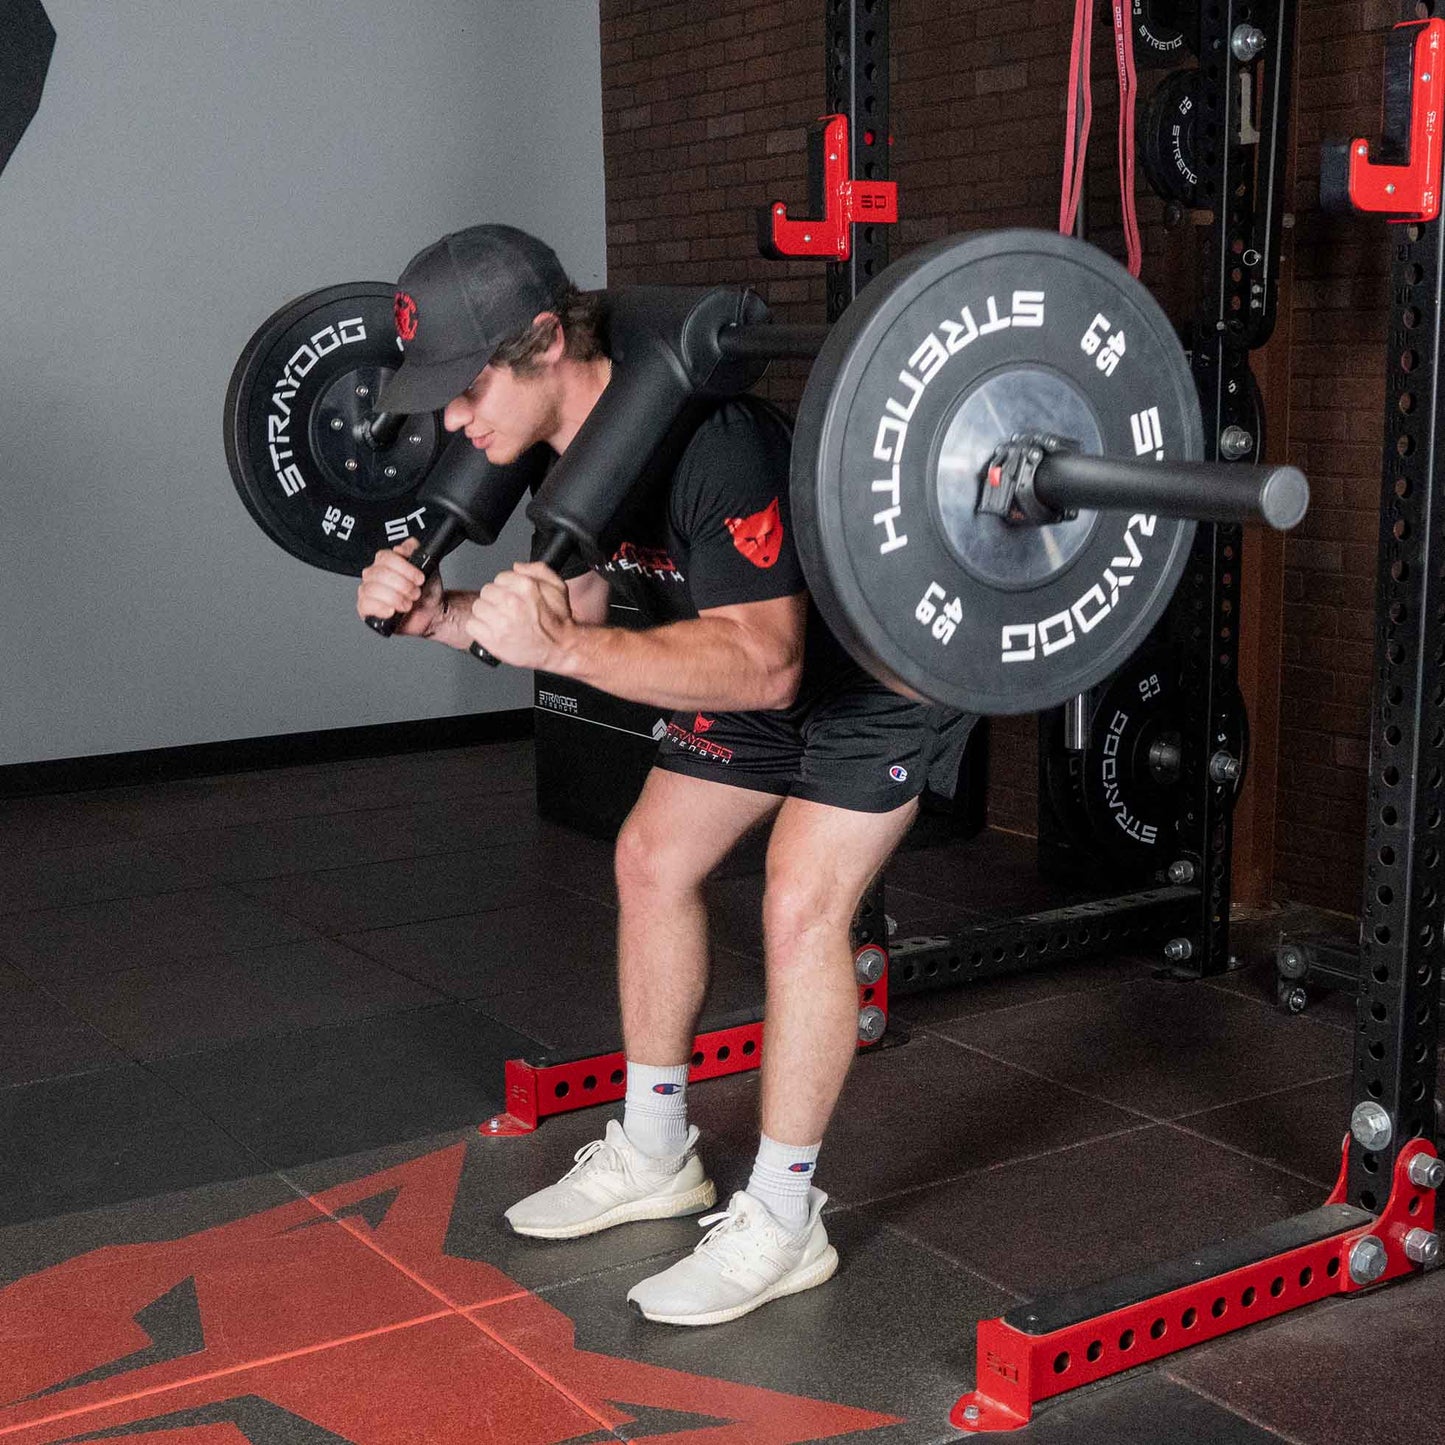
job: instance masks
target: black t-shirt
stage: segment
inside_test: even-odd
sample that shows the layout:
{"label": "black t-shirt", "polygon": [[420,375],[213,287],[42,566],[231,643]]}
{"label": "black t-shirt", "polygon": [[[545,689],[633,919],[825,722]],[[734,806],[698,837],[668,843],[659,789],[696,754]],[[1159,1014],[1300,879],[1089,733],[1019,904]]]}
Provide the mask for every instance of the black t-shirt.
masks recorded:
{"label": "black t-shirt", "polygon": [[[696,618],[701,610],[776,599],[807,591],[793,536],[789,499],[791,429],[782,412],[756,397],[744,395],[707,405],[689,416],[659,452],[599,541],[600,558],[592,568],[610,581],[619,600],[636,607],[646,626]],[[810,603],[801,697],[851,681],[872,680],[845,654]]]}

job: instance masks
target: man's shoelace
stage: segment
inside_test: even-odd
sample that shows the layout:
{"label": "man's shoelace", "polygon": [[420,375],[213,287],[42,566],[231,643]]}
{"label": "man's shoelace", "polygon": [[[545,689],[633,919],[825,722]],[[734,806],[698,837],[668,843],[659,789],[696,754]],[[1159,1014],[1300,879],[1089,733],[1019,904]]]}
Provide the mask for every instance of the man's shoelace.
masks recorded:
{"label": "man's shoelace", "polygon": [[[741,1236],[753,1221],[753,1217],[746,1209],[731,1202],[725,1211],[702,1217],[698,1222],[701,1228],[711,1228],[697,1247],[697,1252],[706,1254],[716,1260],[721,1267],[729,1269],[746,1260],[752,1251]],[[774,1231],[774,1242],[779,1242]]]}
{"label": "man's shoelace", "polygon": [[600,1166],[611,1162],[606,1159],[596,1159],[603,1149],[615,1154],[605,1139],[597,1139],[585,1145],[574,1154],[575,1163],[563,1178],[569,1178],[585,1170],[595,1159]]}

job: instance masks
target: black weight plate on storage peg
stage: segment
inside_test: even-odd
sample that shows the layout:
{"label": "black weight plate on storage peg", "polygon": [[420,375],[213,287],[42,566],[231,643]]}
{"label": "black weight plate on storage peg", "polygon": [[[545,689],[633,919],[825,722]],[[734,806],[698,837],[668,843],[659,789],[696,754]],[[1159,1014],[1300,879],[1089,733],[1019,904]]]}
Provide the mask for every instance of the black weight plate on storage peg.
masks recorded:
{"label": "black weight plate on storage peg", "polygon": [[1173,593],[1186,562],[1194,523],[1119,512],[1082,512],[1077,519],[1042,528],[1015,526],[974,509],[992,449],[1020,430],[1071,436],[1090,454],[1196,460],[1202,456],[1202,429],[1196,389],[1174,329],[1146,290],[1100,250],[1052,232],[1013,230],[953,238],[925,247],[889,267],[857,299],[831,331],[808,378],[795,429],[791,486],[795,533],[809,587],[826,621],[854,658],[897,691],[980,713],[1025,713],[1056,705],[1110,675],[1141,644]]}
{"label": "black weight plate on storage peg", "polygon": [[1081,757],[1077,782],[1096,843],[1112,858],[1122,863],[1162,866],[1172,860],[1180,801],[1183,738],[1179,704],[1180,684],[1177,669],[1165,655],[1151,652],[1148,656],[1136,654],[1102,691],[1092,716],[1087,747]]}
{"label": "black weight plate on storage peg", "polygon": [[329,287],[301,297],[277,311],[251,336],[233,371],[225,399],[225,448],[232,477],[243,502],[266,534],[298,559],[327,570],[358,576],[377,551],[424,531],[431,521],[416,495],[445,438],[434,413],[408,417],[392,446],[378,450],[356,436],[354,429],[372,414],[381,387],[400,365],[393,316],[395,287],[385,282],[360,282]]}
{"label": "black weight plate on storage peg", "polygon": [[1192,0],[1132,0],[1134,55],[1137,64],[1145,66],[1174,65],[1192,51],[1198,32],[1198,7]]}
{"label": "black weight plate on storage peg", "polygon": [[1140,159],[1149,185],[1162,199],[1175,201],[1187,208],[1197,208],[1201,173],[1195,131],[1199,107],[1198,71],[1187,69],[1174,72],[1164,78],[1147,102],[1137,130]]}

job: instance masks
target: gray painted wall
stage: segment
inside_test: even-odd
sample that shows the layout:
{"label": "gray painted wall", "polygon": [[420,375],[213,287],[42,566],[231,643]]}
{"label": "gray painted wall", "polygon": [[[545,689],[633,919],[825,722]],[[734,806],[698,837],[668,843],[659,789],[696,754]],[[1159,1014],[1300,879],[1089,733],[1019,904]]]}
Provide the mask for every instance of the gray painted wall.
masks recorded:
{"label": "gray painted wall", "polygon": [[[304,566],[263,537],[236,496],[223,458],[221,413],[226,382],[241,347],[265,317],[295,295],[342,280],[393,279],[413,252],[447,231],[481,220],[509,221],[548,238],[581,286],[603,284],[605,256],[597,0],[231,0],[201,5],[168,0],[46,0],[59,37],[41,110],[0,180],[0,488],[6,544],[0,589],[8,624],[0,633],[0,765],[530,706],[531,673],[491,669],[435,646],[377,639],[353,616],[354,581]],[[526,536],[516,519],[495,548],[444,568],[449,583],[474,583],[523,554]]]}

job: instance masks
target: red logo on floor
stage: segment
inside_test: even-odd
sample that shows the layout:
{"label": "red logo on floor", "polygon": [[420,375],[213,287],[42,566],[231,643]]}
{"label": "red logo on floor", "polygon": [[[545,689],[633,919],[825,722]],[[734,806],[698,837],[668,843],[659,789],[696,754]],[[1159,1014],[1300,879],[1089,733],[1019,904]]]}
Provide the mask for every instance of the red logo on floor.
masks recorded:
{"label": "red logo on floor", "polygon": [[488,1439],[550,1445],[617,1432],[622,1438],[729,1445],[790,1445],[899,1423],[878,1413],[676,1371],[576,1348],[572,1320],[488,1263],[448,1255],[446,1244],[467,1145],[460,1144],[363,1179],[179,1239],[103,1247],[19,1280],[0,1291],[0,1433],[26,1445],[115,1438],[144,1445],[261,1445],[302,1439],[356,1445],[443,1445]]}
{"label": "red logo on floor", "polygon": [[743,518],[728,518],[725,523],[732,537],[734,545],[745,558],[761,569],[771,568],[778,559],[784,538],[784,532],[778,499],[774,498],[767,508]]}

